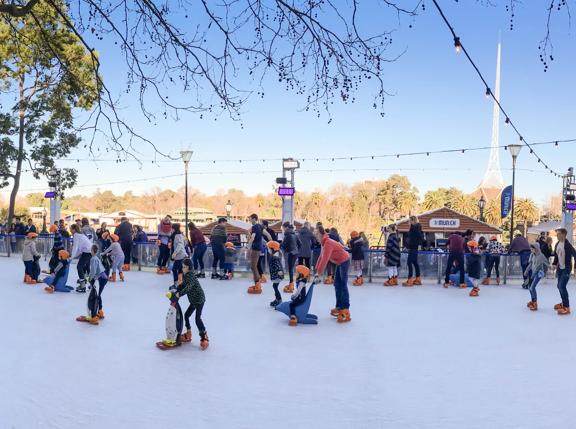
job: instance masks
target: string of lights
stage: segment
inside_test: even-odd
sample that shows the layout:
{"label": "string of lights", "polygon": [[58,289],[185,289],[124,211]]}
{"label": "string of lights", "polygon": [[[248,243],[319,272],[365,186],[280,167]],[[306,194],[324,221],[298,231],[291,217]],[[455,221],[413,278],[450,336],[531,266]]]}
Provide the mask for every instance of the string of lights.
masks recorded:
{"label": "string of lights", "polygon": [[[319,173],[356,172],[425,172],[440,171],[447,172],[446,168],[437,167],[423,168],[343,168],[321,169],[299,169],[298,173],[310,174]],[[163,180],[172,178],[183,177],[185,173],[176,174],[133,179],[127,179],[108,182],[75,185],[73,189],[80,188],[97,188],[103,186]],[[280,172],[277,170],[245,170],[241,171],[189,171],[189,175],[252,175],[265,174],[276,175]],[[476,172],[481,170],[478,168],[450,168],[449,172]],[[547,173],[544,171],[525,168],[517,168],[516,171],[522,171],[534,173]],[[20,189],[21,192],[26,192],[45,191],[45,187]],[[10,192],[10,190],[0,190],[0,192]],[[511,170],[509,167],[502,170]]]}
{"label": "string of lights", "polygon": [[432,0],[433,3],[453,36],[454,44],[457,53],[463,52],[467,59],[474,69],[485,87],[485,96],[494,100],[505,119],[505,124],[510,126],[516,133],[521,143],[529,149],[531,154],[535,156],[539,163],[543,165],[546,170],[556,177],[563,177],[563,175],[557,172],[547,165],[532,147],[536,145],[535,143],[529,143],[524,136],[519,130],[502,106],[499,100],[495,96],[486,80],[462,43],[461,39],[457,34],[445,15],[443,11],[436,0]]}
{"label": "string of lights", "polygon": [[[463,153],[477,151],[490,150],[492,146],[477,146],[475,147],[463,147],[448,149],[410,152],[383,154],[351,156],[313,157],[309,156],[297,159],[302,162],[338,161],[369,160],[373,160],[385,158],[396,158],[412,156],[427,156],[439,154],[458,153]],[[154,164],[167,163],[181,163],[181,160],[166,159],[166,160],[145,159],[139,160],[127,160],[88,158],[63,158],[59,161],[84,162],[92,162],[96,163],[103,162],[110,163],[129,162],[150,163]],[[237,163],[276,162],[281,162],[283,158],[252,158],[250,159],[230,159],[210,160],[204,159],[190,160],[190,163],[203,163],[207,164],[228,163]],[[557,147],[563,143],[572,143],[576,142],[576,138],[564,139],[536,142],[530,144],[531,153],[533,153],[532,146],[547,145],[553,145]],[[508,145],[501,145],[497,147],[507,150]]]}

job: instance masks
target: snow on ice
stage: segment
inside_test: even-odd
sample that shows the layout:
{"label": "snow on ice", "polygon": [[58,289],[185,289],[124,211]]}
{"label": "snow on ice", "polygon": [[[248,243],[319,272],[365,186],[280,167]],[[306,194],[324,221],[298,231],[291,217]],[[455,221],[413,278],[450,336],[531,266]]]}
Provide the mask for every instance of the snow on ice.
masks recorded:
{"label": "snow on ice", "polygon": [[[385,288],[375,283],[351,289],[351,324],[339,325],[328,313],[334,303],[333,286],[317,285],[310,312],[319,315],[319,325],[289,327],[287,318],[267,307],[273,296],[270,283],[265,284],[263,295],[247,296],[248,278],[225,281],[202,280],[207,297],[204,318],[210,338],[210,349],[201,352],[195,325],[193,343],[168,351],[157,350],[154,342],[163,338],[168,301],[164,295],[172,279],[147,272],[128,272],[126,283],[108,284],[103,295],[106,318],[98,327],[74,322],[77,315],[84,314],[86,295],[56,293],[49,296],[42,287],[22,284],[23,266],[19,258],[1,258],[0,316],[3,342],[0,354],[0,429],[221,428],[344,428],[363,429],[396,428],[527,428],[570,427],[574,424],[576,333],[576,316],[558,317],[551,307],[560,300],[552,279],[539,285],[541,311],[534,313],[525,308],[530,295],[517,285],[483,287],[479,298],[469,298],[467,290],[445,289],[430,280],[421,288]],[[75,284],[75,265],[68,283]]]}

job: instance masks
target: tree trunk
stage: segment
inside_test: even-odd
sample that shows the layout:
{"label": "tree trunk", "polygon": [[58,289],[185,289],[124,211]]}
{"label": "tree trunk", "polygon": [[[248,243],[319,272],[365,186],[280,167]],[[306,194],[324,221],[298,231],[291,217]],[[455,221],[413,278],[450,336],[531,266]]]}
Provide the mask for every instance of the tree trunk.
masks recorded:
{"label": "tree trunk", "polygon": [[18,194],[19,189],[22,166],[24,158],[25,116],[25,104],[24,81],[24,75],[21,75],[19,81],[19,130],[18,155],[15,174],[14,172],[14,184],[10,195],[8,217],[8,225],[11,225],[14,217],[15,211],[16,198]]}

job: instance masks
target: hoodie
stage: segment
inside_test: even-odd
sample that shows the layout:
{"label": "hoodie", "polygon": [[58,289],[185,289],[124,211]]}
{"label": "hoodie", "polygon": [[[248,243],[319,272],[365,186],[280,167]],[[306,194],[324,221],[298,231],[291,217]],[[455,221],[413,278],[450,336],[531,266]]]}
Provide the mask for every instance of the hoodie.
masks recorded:
{"label": "hoodie", "polygon": [[26,238],[24,242],[24,245],[22,254],[22,258],[24,262],[33,261],[35,257],[40,257],[40,255],[36,248],[36,242],[33,240]]}
{"label": "hoodie", "polygon": [[531,270],[534,274],[540,271],[544,271],[546,267],[550,265],[547,257],[541,252],[540,247],[538,243],[533,247],[534,251],[530,256],[529,260],[529,264],[524,274],[527,275]]}

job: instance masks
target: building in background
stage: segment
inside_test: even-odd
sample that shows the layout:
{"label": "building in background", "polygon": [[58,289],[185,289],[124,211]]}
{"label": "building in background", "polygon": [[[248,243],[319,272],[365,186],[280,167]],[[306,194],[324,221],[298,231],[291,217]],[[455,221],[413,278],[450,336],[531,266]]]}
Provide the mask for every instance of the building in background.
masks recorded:
{"label": "building in background", "polygon": [[[193,223],[197,226],[203,226],[215,221],[217,219],[215,214],[209,209],[201,208],[190,207],[188,210],[188,221]],[[172,221],[184,225],[186,220],[186,213],[185,208],[180,208],[171,213]]]}
{"label": "building in background", "polygon": [[163,216],[156,214],[146,214],[133,210],[123,210],[101,215],[98,222],[94,223],[100,224],[106,222],[109,228],[116,226],[120,223],[122,217],[126,217],[132,225],[138,225],[143,227],[144,231],[149,232],[156,232],[159,224]]}

